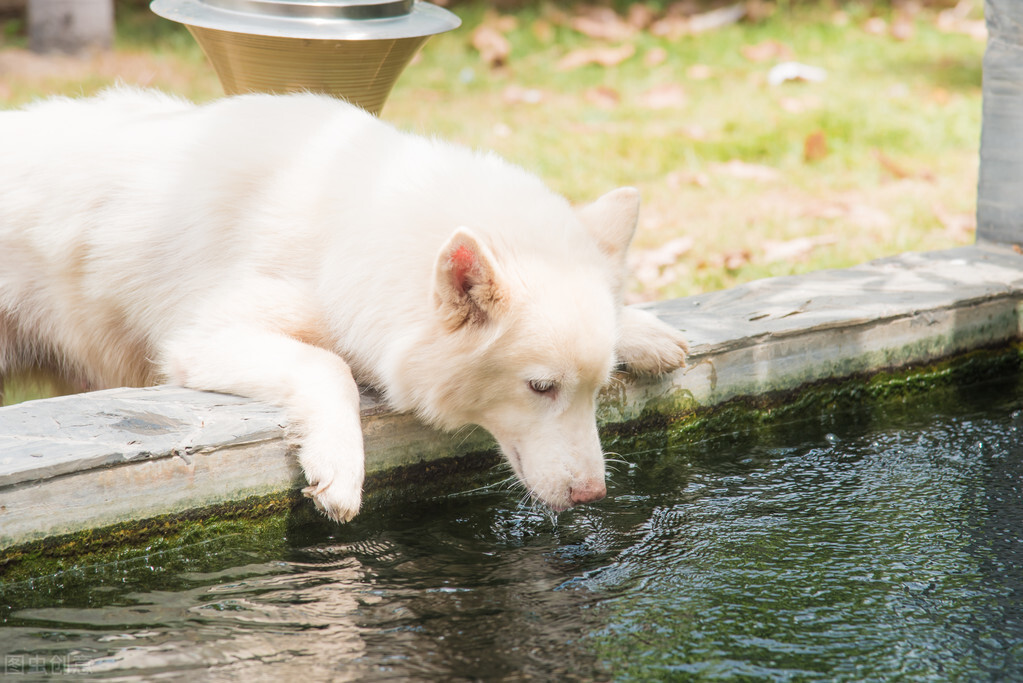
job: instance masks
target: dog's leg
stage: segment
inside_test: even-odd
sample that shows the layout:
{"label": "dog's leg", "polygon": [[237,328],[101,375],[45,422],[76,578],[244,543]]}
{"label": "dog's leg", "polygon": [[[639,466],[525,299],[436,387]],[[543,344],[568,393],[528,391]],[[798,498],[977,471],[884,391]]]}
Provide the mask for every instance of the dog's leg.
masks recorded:
{"label": "dog's leg", "polygon": [[238,394],[284,406],[290,427],[297,429],[301,436],[301,448],[298,457],[310,485],[304,491],[327,516],[336,521],[349,521],[359,511],[364,473],[364,454],[361,428],[359,391],[348,365],[336,354],[277,333],[243,327],[216,331],[183,332],[164,348],[162,364],[165,375],[171,382],[192,388]]}
{"label": "dog's leg", "polygon": [[659,374],[673,371],[685,366],[685,360],[689,350],[686,340],[680,332],[664,322],[648,311],[631,307],[623,307],[619,319],[619,340],[617,346],[618,359],[633,371],[646,374]]}

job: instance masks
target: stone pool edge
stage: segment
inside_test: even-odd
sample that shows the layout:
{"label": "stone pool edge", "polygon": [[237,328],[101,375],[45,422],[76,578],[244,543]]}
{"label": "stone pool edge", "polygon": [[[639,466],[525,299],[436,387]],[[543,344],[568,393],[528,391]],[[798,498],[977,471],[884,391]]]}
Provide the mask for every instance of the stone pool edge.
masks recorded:
{"label": "stone pool edge", "polygon": [[[766,430],[808,420],[827,420],[829,416],[899,409],[900,404],[911,401],[939,402],[976,383],[1009,379],[1019,386],[1023,376],[1023,342],[969,351],[929,363],[848,378],[825,380],[791,391],[736,398],[719,405],[677,415],[651,413],[639,420],[603,426],[602,437],[609,450],[634,456],[669,449],[685,457],[687,448],[701,441],[735,433]],[[0,598],[6,588],[21,590],[36,577],[66,574],[77,580],[101,566],[149,566],[156,558],[194,546],[207,555],[234,548],[281,546],[341,530],[316,512],[293,490],[54,536],[0,550]],[[490,466],[500,460],[495,452],[486,452],[399,468],[371,477],[362,513],[351,525],[377,524],[378,516],[402,515],[401,501],[430,499],[440,505],[483,487],[493,490],[494,476]],[[439,477],[424,484],[423,475]],[[599,505],[615,505],[614,499]]]}
{"label": "stone pool edge", "polygon": [[[689,335],[692,351],[690,367],[662,379],[623,376],[603,393],[598,416],[604,429],[678,417],[751,397],[789,393],[819,383],[930,363],[983,348],[1005,347],[1020,341],[1020,310],[1023,299],[1023,256],[1008,247],[981,245],[942,251],[902,255],[846,269],[763,280],[729,290],[653,304],[651,310]],[[274,501],[273,510],[306,506],[295,493],[302,478],[280,414],[274,407],[235,397],[166,387],[145,389],[121,389],[26,403],[0,409],[0,564],[21,546],[92,530],[228,507],[239,501]],[[370,491],[392,485],[391,477],[420,478],[433,493],[443,488],[451,466],[480,469],[493,466],[492,443],[481,429],[446,435],[427,428],[410,416],[391,412],[370,392],[362,400]]]}

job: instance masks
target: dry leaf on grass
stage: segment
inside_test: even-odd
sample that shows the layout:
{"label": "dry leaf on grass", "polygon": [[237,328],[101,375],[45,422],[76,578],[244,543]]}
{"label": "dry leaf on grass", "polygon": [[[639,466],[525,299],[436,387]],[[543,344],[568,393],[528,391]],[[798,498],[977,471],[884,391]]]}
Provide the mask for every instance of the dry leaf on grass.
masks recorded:
{"label": "dry leaf on grass", "polygon": [[641,3],[635,3],[629,5],[626,18],[626,22],[631,26],[639,30],[644,30],[648,28],[656,18],[656,13],[649,5]]}
{"label": "dry leaf on grass", "polygon": [[750,251],[745,249],[728,251],[715,256],[709,259],[702,264],[705,267],[722,267],[728,270],[736,270],[751,262],[752,258]]}
{"label": "dry leaf on grass", "polygon": [[745,4],[746,12],[745,19],[750,22],[757,23],[771,17],[777,8],[775,0],[746,0]]}
{"label": "dry leaf on grass", "polygon": [[883,152],[876,149],[871,152],[880,164],[882,168],[896,179],[904,179],[912,176],[912,173],[896,162]]}
{"label": "dry leaf on grass", "polygon": [[976,216],[974,212],[964,213],[954,213],[946,211],[944,207],[940,204],[933,205],[933,213],[945,229],[947,235],[953,239],[958,240],[965,240],[973,235],[976,229]]}
{"label": "dry leaf on grass", "polygon": [[971,0],[961,0],[957,5],[939,12],[936,21],[936,27],[941,31],[947,33],[958,33],[967,35],[978,40],[987,40],[988,34],[985,19],[970,19],[969,16],[975,5]]}
{"label": "dry leaf on grass", "polygon": [[899,180],[916,178],[930,182],[934,181],[934,174],[928,170],[916,172],[909,169],[894,160],[882,151],[878,149],[873,149],[872,153],[884,170],[894,178]]}
{"label": "dry leaf on grass", "polygon": [[710,66],[703,64],[694,64],[688,68],[686,73],[687,77],[693,80],[705,80],[710,79],[713,75],[713,71]]}
{"label": "dry leaf on grass", "polygon": [[663,84],[654,87],[640,95],[638,101],[643,107],[654,110],[671,109],[679,109],[684,107],[688,101],[685,92],[681,86],[676,84]]}
{"label": "dry leaf on grass", "polygon": [[887,23],[882,17],[872,17],[863,23],[863,30],[870,35],[880,36],[887,33]]}
{"label": "dry leaf on grass", "polygon": [[822,82],[827,79],[827,72],[822,68],[791,61],[777,64],[768,71],[767,82],[773,86],[777,86],[788,81]]}
{"label": "dry leaf on grass", "polygon": [[837,243],[839,237],[832,235],[823,235],[812,237],[801,237],[783,241],[765,240],[762,245],[764,250],[763,260],[768,263],[780,261],[805,261],[816,248]]}
{"label": "dry leaf on grass", "polygon": [[634,250],[629,253],[628,262],[634,278],[642,287],[645,291],[653,293],[658,289],[674,282],[680,277],[682,268],[678,260],[693,248],[695,242],[692,237],[686,236],[673,239],[654,249],[644,250]]}
{"label": "dry leaf on grass", "polygon": [[737,179],[764,182],[770,182],[778,179],[782,176],[777,169],[763,165],[744,162],[740,160],[733,160],[723,163],[713,164],[712,169],[714,172],[730,176]]}
{"label": "dry leaf on grass", "polygon": [[582,6],[577,9],[576,15],[569,19],[569,26],[576,31],[594,39],[618,42],[631,38],[636,32],[636,27],[628,23],[609,7],[587,6]]}
{"label": "dry leaf on grass", "polygon": [[759,63],[771,60],[791,60],[795,58],[795,52],[788,46],[776,40],[766,40],[756,44],[744,46],[740,51],[744,58],[750,61]]}
{"label": "dry leaf on grass", "polygon": [[494,68],[504,66],[507,62],[511,49],[511,45],[507,38],[494,26],[482,24],[473,31],[471,38],[471,44],[479,53],[482,59],[489,67]]}
{"label": "dry leaf on grass", "polygon": [[700,172],[676,171],[668,174],[665,178],[665,182],[668,187],[675,190],[680,189],[685,186],[690,186],[702,188],[709,186],[710,182],[709,178],[706,173]]}
{"label": "dry leaf on grass", "polygon": [[739,249],[711,255],[699,262],[697,267],[701,269],[718,269],[737,270],[743,266],[751,262],[752,257],[751,252],[747,249]]}
{"label": "dry leaf on grass", "polygon": [[662,268],[676,263],[681,256],[692,250],[696,240],[689,236],[684,236],[670,240],[657,248],[629,252],[629,265],[634,268],[649,267]]}
{"label": "dry leaf on grass", "polygon": [[746,3],[737,3],[732,5],[692,15],[689,20],[689,32],[694,34],[701,33],[721,28],[739,22],[746,14]]}
{"label": "dry leaf on grass", "polygon": [[804,217],[832,220],[843,220],[860,229],[865,230],[883,231],[891,227],[895,222],[887,212],[857,200],[858,201],[824,201],[811,203],[803,207],[799,214]]}
{"label": "dry leaf on grass", "polygon": [[804,162],[811,163],[819,161],[827,157],[828,153],[827,139],[825,133],[820,129],[809,134],[804,141]]}
{"label": "dry leaf on grass", "polygon": [[532,33],[537,40],[544,44],[551,43],[556,36],[554,26],[551,22],[541,18],[533,21],[530,27]]}
{"label": "dry leaf on grass", "polygon": [[583,48],[571,51],[558,61],[556,68],[561,71],[569,71],[588,65],[598,65],[606,67],[616,66],[633,56],[636,50],[634,45],[629,43],[616,47]]}
{"label": "dry leaf on grass", "polygon": [[484,18],[484,23],[492,26],[502,33],[508,33],[517,29],[520,23],[517,16],[510,14],[498,14],[492,11],[488,11]]}
{"label": "dry leaf on grass", "polygon": [[893,38],[899,41],[909,41],[915,36],[915,26],[912,20],[904,17],[898,17],[893,23],[891,27],[891,34]]}
{"label": "dry leaf on grass", "polygon": [[658,66],[664,63],[668,58],[668,51],[661,47],[655,47],[645,51],[643,58],[644,65],[649,68]]}
{"label": "dry leaf on grass", "polygon": [[687,18],[683,16],[673,16],[669,15],[661,18],[651,24],[649,31],[653,36],[673,41],[687,35],[689,23]]}
{"label": "dry leaf on grass", "polygon": [[621,96],[617,90],[606,86],[598,86],[589,89],[584,93],[584,97],[587,102],[602,109],[612,109],[618,105],[621,100]]}
{"label": "dry leaf on grass", "polygon": [[831,24],[840,27],[845,27],[849,25],[850,21],[848,14],[842,10],[837,10],[832,15]]}
{"label": "dry leaf on grass", "polygon": [[746,4],[738,3],[704,12],[694,12],[698,6],[693,3],[681,2],[669,6],[664,16],[651,23],[649,29],[651,34],[655,36],[674,40],[686,35],[698,34],[722,28],[740,21],[746,15]]}

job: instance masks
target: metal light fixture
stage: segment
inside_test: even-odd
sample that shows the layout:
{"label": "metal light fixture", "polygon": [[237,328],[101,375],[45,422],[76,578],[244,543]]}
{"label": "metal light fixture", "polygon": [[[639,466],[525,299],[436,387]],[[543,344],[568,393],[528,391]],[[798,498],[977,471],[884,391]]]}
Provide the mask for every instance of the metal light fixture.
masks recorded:
{"label": "metal light fixture", "polygon": [[227,93],[315,91],[341,97],[377,115],[402,71],[429,36],[456,28],[462,22],[451,12],[421,0],[152,0],[150,7],[155,14],[186,25],[209,59]]}

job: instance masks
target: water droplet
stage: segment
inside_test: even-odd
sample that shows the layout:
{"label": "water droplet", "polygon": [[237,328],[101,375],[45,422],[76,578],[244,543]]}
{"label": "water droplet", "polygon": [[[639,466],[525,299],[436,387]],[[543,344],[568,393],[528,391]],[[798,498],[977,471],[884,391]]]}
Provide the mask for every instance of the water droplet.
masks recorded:
{"label": "water droplet", "polygon": [[841,440],[836,435],[832,433],[827,433],[824,438],[827,443],[831,445],[836,445]]}

